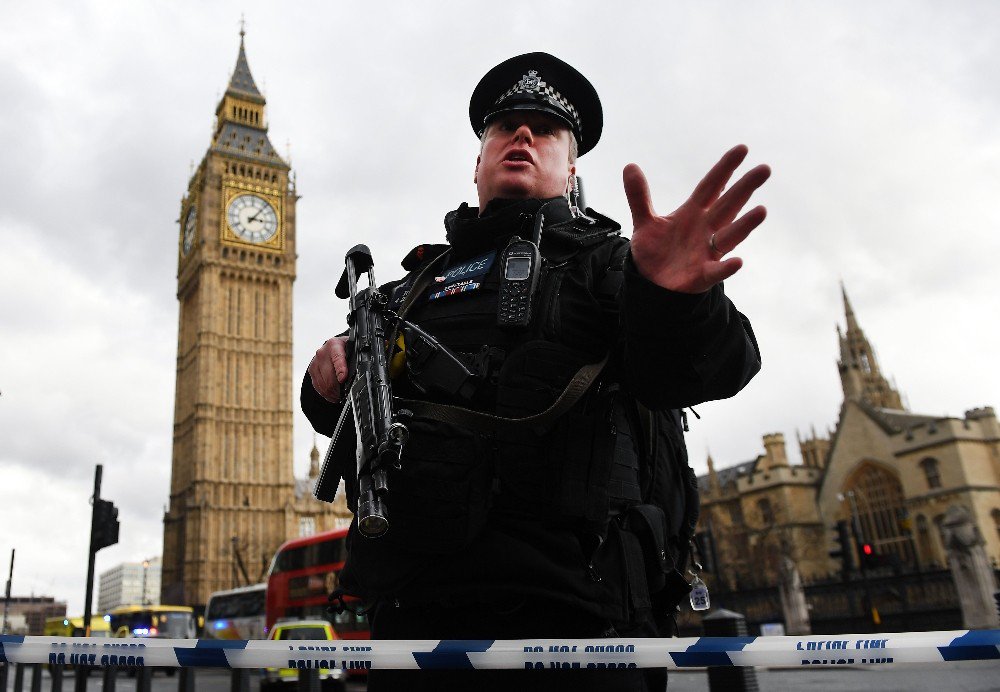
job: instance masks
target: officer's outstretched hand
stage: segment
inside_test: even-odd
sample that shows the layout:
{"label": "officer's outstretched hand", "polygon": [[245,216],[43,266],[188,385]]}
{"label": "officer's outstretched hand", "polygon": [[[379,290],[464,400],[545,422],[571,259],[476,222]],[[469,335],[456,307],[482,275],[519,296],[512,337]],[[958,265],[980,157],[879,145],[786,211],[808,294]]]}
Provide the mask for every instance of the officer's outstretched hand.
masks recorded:
{"label": "officer's outstretched hand", "polygon": [[726,191],[725,187],[733,173],[746,157],[749,149],[744,145],[738,145],[726,153],[701,181],[687,201],[668,216],[656,216],[647,181],[638,164],[628,164],[623,173],[625,191],[632,213],[634,228],[631,243],[633,261],[642,276],[659,286],[682,293],[701,293],[734,274],[743,265],[739,257],[722,258],[743,241],[766,217],[766,209],[759,205],[736,219],[753,194],[771,175],[768,165],[759,165],[749,171]]}
{"label": "officer's outstretched hand", "polygon": [[310,376],[313,388],[325,399],[332,403],[340,402],[341,386],[347,377],[349,368],[346,352],[347,337],[333,337],[325,342],[317,351],[309,365],[307,371]]}

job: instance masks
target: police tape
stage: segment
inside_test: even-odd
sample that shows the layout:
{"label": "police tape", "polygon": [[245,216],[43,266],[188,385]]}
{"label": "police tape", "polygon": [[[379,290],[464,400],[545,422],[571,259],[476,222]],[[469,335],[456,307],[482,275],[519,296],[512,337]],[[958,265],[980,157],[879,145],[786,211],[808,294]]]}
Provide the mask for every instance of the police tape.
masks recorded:
{"label": "police tape", "polygon": [[671,669],[711,666],[804,666],[877,665],[1000,659],[1000,630],[959,630],[950,631],[812,636],[756,636],[734,637],[499,640],[395,640],[273,641],[74,638],[30,636],[0,636],[0,662],[136,667],[171,667],[340,669],[479,669],[634,668],[663,667]]}

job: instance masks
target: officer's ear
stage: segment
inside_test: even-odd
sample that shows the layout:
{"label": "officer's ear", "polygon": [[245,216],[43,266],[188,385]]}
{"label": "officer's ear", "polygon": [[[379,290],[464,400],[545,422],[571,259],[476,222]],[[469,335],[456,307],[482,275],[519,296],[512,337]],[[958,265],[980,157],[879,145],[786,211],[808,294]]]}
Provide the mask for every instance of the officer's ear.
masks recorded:
{"label": "officer's ear", "polygon": [[474,184],[478,184],[478,169],[481,162],[481,156],[477,156],[476,164],[474,174],[474,181],[473,179]]}

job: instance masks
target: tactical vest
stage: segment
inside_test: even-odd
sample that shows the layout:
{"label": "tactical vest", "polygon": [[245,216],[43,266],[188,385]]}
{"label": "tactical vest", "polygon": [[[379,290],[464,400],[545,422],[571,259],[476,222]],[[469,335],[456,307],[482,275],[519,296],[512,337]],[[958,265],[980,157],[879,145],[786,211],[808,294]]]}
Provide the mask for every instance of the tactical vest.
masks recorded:
{"label": "tactical vest", "polygon": [[[470,426],[431,411],[414,415],[408,423],[411,433],[398,469],[389,472],[391,528],[384,538],[372,540],[353,535],[344,583],[368,598],[391,598],[420,571],[419,562],[406,556],[453,554],[477,539],[486,523],[530,519],[533,523],[575,531],[586,554],[580,568],[581,579],[621,581],[614,587],[628,594],[630,617],[669,609],[687,590],[681,574],[697,515],[697,487],[688,464],[678,412],[648,412],[620,386],[616,363],[618,305],[628,244],[613,221],[597,215],[595,220],[578,219],[546,229],[542,245],[544,261],[531,325],[519,333],[495,327],[499,266],[468,280],[479,284],[473,291],[435,297],[441,286],[415,287],[419,275],[447,246],[424,246],[423,258],[408,257],[411,273],[391,289],[390,309],[411,305],[407,316],[481,371],[482,385],[468,404],[505,420],[528,418],[551,406],[582,366],[611,357],[584,394],[556,418],[532,423]],[[459,258],[450,273],[478,271],[486,260],[479,256]],[[418,396],[402,375],[394,381],[394,396]],[[350,502],[356,501],[349,467],[345,472]],[[448,257],[431,270],[438,275],[448,274]]]}

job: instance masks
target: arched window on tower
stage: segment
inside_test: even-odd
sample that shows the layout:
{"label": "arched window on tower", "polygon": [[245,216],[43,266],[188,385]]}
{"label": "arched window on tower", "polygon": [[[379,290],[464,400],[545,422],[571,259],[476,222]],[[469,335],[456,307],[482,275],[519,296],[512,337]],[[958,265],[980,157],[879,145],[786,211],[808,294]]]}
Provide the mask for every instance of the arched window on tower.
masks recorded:
{"label": "arched window on tower", "polygon": [[939,465],[936,459],[928,457],[919,462],[924,473],[927,483],[929,489],[941,488],[941,482],[939,469]]}

